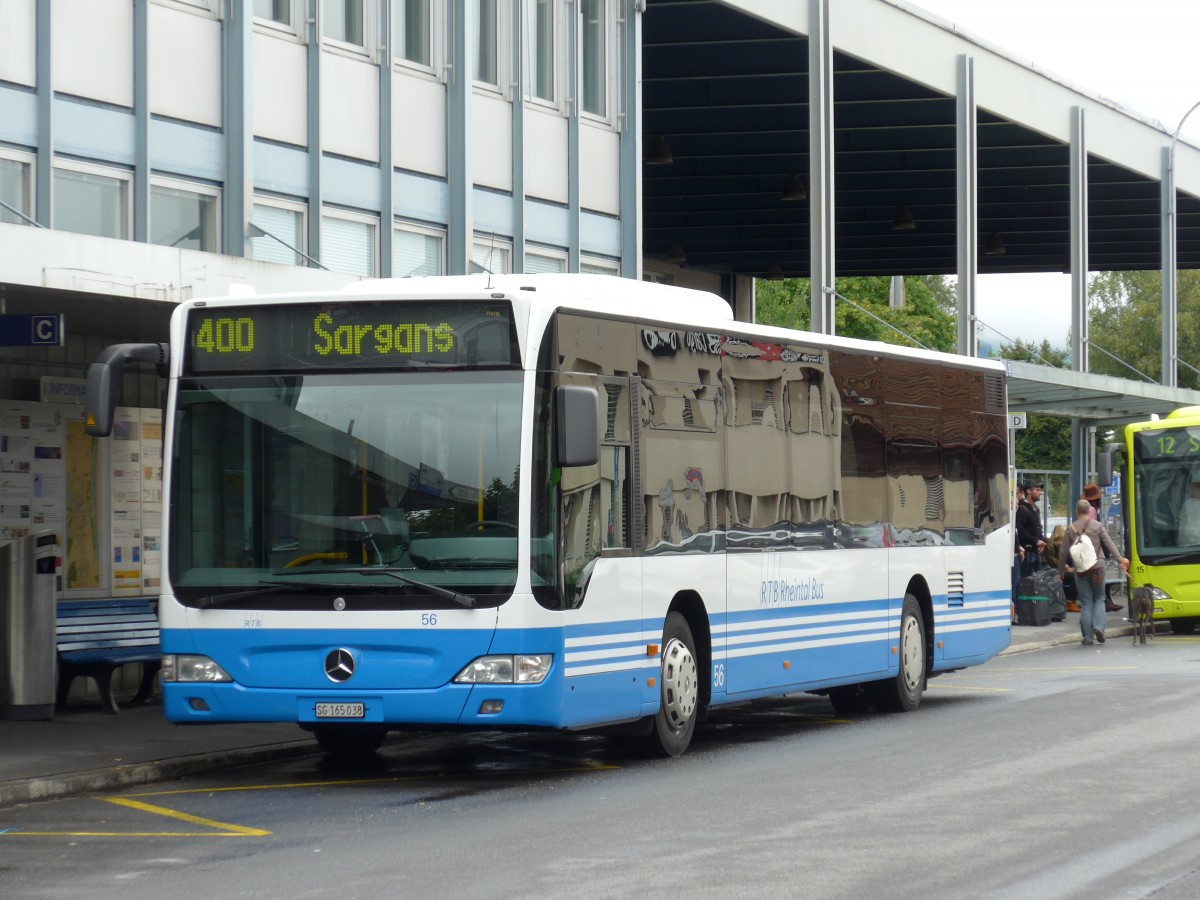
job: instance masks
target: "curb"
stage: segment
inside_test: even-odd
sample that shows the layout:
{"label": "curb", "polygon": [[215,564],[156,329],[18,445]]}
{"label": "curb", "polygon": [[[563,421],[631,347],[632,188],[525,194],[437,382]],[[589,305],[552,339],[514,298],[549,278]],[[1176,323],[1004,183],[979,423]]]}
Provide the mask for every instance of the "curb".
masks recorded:
{"label": "curb", "polygon": [[321,752],[311,740],[305,740],[250,748],[232,749],[190,756],[47,776],[0,782],[0,808],[26,803],[56,799],[92,792],[149,784],[212,771],[216,769],[312,755]]}
{"label": "curb", "polygon": [[[1042,641],[1011,645],[998,655],[1005,655],[1043,649],[1064,644],[1078,643],[1080,639],[1080,633],[1076,632],[1069,635],[1062,635]],[[1110,626],[1106,631],[1107,641],[1116,638],[1133,636],[1135,630],[1133,624],[1125,622],[1117,626]],[[1156,634],[1160,633],[1156,628]]]}

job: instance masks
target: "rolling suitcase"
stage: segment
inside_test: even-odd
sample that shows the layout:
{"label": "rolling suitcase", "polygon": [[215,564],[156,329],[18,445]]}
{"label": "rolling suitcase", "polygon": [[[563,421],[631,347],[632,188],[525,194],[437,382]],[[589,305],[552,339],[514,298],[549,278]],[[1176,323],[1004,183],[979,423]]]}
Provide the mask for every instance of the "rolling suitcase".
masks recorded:
{"label": "rolling suitcase", "polygon": [[1066,616],[1066,598],[1063,583],[1059,580],[1057,569],[1041,569],[1031,577],[1037,584],[1037,589],[1031,593],[1047,596],[1048,608],[1051,621],[1059,622],[1064,620]]}
{"label": "rolling suitcase", "polygon": [[1049,596],[1045,593],[1045,589],[1035,576],[1025,576],[1020,579],[1018,586],[1018,595],[1016,603],[1016,619],[1018,625],[1027,626],[1045,626],[1051,622]]}

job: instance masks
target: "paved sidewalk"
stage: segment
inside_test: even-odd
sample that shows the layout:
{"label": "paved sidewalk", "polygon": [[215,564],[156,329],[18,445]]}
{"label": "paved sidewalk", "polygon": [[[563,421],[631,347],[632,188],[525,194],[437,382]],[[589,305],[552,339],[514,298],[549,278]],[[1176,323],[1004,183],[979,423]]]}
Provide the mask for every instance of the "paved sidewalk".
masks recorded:
{"label": "paved sidewalk", "polygon": [[[320,752],[315,742],[294,724],[179,726],[165,721],[159,701],[142,706],[123,706],[118,716],[102,712],[98,704],[74,705],[47,721],[0,721],[0,808],[15,804],[158,782],[222,768]],[[1066,620],[1041,627],[1012,627],[1012,644],[1004,653],[1030,651],[1081,640],[1077,613],[1068,613]],[[1112,638],[1133,633],[1124,610],[1109,614],[1107,634]]]}

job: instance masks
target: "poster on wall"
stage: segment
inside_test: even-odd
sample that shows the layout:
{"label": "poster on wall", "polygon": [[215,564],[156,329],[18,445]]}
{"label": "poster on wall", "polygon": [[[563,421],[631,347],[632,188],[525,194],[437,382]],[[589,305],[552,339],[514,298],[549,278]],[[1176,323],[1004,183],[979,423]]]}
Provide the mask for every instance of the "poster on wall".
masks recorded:
{"label": "poster on wall", "polygon": [[161,557],[163,484],[162,479],[162,412],[156,409],[141,409],[140,459],[141,467],[141,504],[142,588],[145,593],[155,593],[161,585]]}
{"label": "poster on wall", "polygon": [[112,590],[116,593],[141,593],[142,560],[141,409],[118,407],[115,412],[109,450],[110,498],[111,504],[110,529],[111,535],[110,548],[112,568]]}
{"label": "poster on wall", "polygon": [[70,494],[66,515],[65,590],[96,590],[104,588],[101,543],[102,536],[98,481],[100,452],[102,442],[85,433],[83,418],[68,418],[65,423],[66,442],[66,478]]}
{"label": "poster on wall", "polygon": [[38,532],[51,531],[56,535],[56,591],[61,590],[61,565],[66,505],[65,440],[65,417],[63,407],[52,404],[12,401],[2,401],[0,405],[0,542],[6,542]]}

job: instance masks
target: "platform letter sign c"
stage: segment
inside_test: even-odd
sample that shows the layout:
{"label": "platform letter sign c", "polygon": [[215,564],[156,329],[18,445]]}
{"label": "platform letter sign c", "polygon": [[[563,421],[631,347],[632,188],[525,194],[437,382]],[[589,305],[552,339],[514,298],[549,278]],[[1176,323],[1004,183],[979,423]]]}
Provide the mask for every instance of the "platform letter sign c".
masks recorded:
{"label": "platform letter sign c", "polygon": [[62,323],[63,318],[61,314],[37,315],[31,316],[31,344],[37,346],[61,346],[63,334]]}

